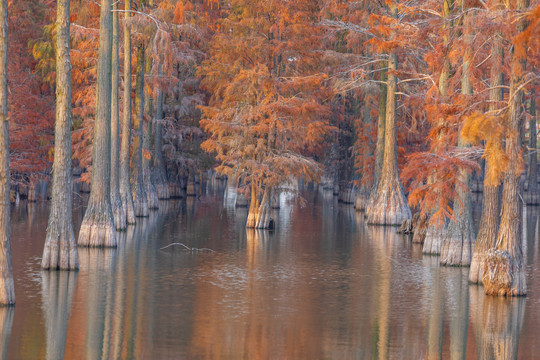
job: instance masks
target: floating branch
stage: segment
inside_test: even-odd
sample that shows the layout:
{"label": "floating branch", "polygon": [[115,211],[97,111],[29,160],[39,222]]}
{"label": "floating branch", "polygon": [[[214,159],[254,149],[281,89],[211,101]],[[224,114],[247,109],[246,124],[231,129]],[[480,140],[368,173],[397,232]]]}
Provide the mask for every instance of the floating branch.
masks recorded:
{"label": "floating branch", "polygon": [[160,248],[160,250],[162,250],[175,245],[184,247],[183,251],[196,252],[206,252],[204,251],[211,252],[215,252],[214,250],[207,248],[191,248],[186,245],[182,243],[172,243],[164,247]]}

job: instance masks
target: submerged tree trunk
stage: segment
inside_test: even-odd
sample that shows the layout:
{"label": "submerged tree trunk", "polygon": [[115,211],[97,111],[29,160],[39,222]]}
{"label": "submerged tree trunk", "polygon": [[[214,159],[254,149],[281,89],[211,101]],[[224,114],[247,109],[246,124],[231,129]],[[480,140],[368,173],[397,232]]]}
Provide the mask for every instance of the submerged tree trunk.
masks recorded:
{"label": "submerged tree trunk", "polygon": [[[397,54],[394,53],[389,56],[388,67],[390,71],[388,74],[385,131],[385,142],[383,166],[380,180],[370,198],[369,203],[366,209],[367,221],[369,224],[392,225],[401,225],[405,220],[413,218],[412,217],[399,177],[397,161],[396,108],[396,101],[397,79],[395,72],[397,69]],[[393,11],[396,18],[397,16],[397,8],[394,4]]]}
{"label": "submerged tree trunk", "polygon": [[442,243],[444,238],[444,234],[446,230],[447,224],[443,219],[442,223],[433,217],[429,217],[426,233],[424,240],[422,252],[423,254],[432,255],[440,255]]}
{"label": "submerged tree trunk", "polygon": [[[129,19],[130,15],[129,11],[125,11],[124,44],[124,85],[123,108],[122,135],[120,161],[120,193],[122,202],[126,216],[126,222],[129,224],[134,224],[136,219],[130,177],[130,159],[131,137],[131,39]],[[131,10],[131,0],[125,0],[125,10]]]}
{"label": "submerged tree trunk", "polygon": [[[161,84],[158,83],[156,101],[156,107],[154,123],[154,137],[153,170],[153,178],[157,193],[158,199],[170,199],[170,191],[166,167],[162,149],[163,143],[163,107],[164,95]],[[160,66],[159,76],[162,75]]]}
{"label": "submerged tree trunk", "polygon": [[[442,245],[440,262],[442,265],[457,266],[468,266],[471,262],[472,249],[475,239],[475,233],[472,212],[472,205],[469,188],[470,177],[467,171],[462,169],[458,173],[459,186],[456,190],[456,196],[453,203],[454,220],[450,220]],[[473,88],[470,79],[470,70],[472,53],[471,44],[472,40],[471,27],[469,16],[465,15],[465,37],[467,42],[467,46],[464,57],[462,69],[462,94],[468,96],[473,95]],[[464,149],[466,147],[460,134],[458,141],[458,148]]]}
{"label": "submerged tree trunk", "polygon": [[270,190],[267,188],[264,189],[262,199],[259,199],[259,195],[257,187],[252,183],[251,190],[251,200],[248,215],[247,221],[246,228],[265,229],[270,229],[272,221],[270,217],[271,213],[270,204]]}
{"label": "submerged tree trunk", "polygon": [[[156,189],[152,181],[152,173],[150,167],[151,162],[152,146],[152,122],[153,121],[149,120],[146,125],[146,131],[144,131],[143,140],[143,152],[144,154],[142,159],[143,171],[143,179],[147,196],[149,209],[158,209],[159,205],[159,202]],[[152,110],[151,97],[146,95],[145,100],[147,103],[148,114],[152,114]],[[144,123],[143,128],[144,130]]]}
{"label": "submerged tree trunk", "polygon": [[113,14],[112,71],[111,78],[112,82],[111,91],[111,177],[110,188],[111,204],[115,226],[117,230],[125,230],[127,226],[126,213],[123,206],[120,191],[120,174],[119,131],[119,50],[119,31],[118,6],[116,1],[113,6],[114,11]]}
{"label": "submerged tree trunk", "polygon": [[144,71],[145,67],[144,46],[140,44],[137,49],[137,62],[136,85],[136,90],[135,105],[137,112],[134,122],[134,129],[135,135],[133,143],[132,174],[133,181],[135,185],[134,194],[135,215],[139,217],[145,217],[149,216],[148,200],[144,184],[143,167],[143,146],[144,92]]}
{"label": "submerged tree trunk", "polygon": [[70,45],[70,0],[58,0],[57,5],[56,36],[56,106],[55,139],[51,203],[42,261],[41,265],[43,269],[51,269],[76,270],[79,266],[77,248],[73,230],[72,209],[72,182],[71,159],[71,78]]}
{"label": "submerged tree trunk", "polygon": [[[484,176],[482,212],[479,228],[473,255],[471,262],[471,267],[469,275],[469,281],[473,283],[478,283],[482,282],[482,277],[485,255],[488,249],[493,247],[496,239],[498,228],[499,185],[494,185],[490,183],[488,177]],[[502,42],[500,33],[493,37],[492,44],[491,57],[490,92],[489,96],[490,104],[490,111],[497,110],[498,103],[503,100],[503,92],[502,88],[503,82],[503,73],[502,69],[504,56]],[[491,165],[486,158],[485,168],[486,175]]]}
{"label": "submerged tree trunk", "polygon": [[10,235],[10,182],[9,159],[8,109],[8,81],[7,76],[8,54],[8,9],[7,0],[0,0],[0,109],[0,305],[10,305],[15,304],[15,299],[11,258]]}
{"label": "submerged tree trunk", "polygon": [[112,38],[112,0],[101,0],[100,20],[97,87],[96,116],[94,124],[94,135],[92,157],[92,166],[91,189],[88,205],[79,233],[78,244],[82,246],[101,247],[116,247],[117,243],[110,199],[110,148],[111,132],[110,128],[111,118],[111,72]]}

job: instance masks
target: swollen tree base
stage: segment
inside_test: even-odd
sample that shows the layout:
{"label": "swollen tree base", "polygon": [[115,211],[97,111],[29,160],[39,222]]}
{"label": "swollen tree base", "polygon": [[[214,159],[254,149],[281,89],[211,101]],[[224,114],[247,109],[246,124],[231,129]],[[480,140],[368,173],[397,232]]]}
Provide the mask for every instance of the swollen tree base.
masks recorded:
{"label": "swollen tree base", "polygon": [[513,256],[506,251],[494,249],[489,249],[485,257],[482,280],[486,295],[505,296],[523,296],[527,294],[525,274],[526,275],[522,256]]}
{"label": "swollen tree base", "polygon": [[123,206],[121,198],[119,192],[111,191],[111,204],[114,222],[116,230],[122,231],[127,229],[127,216]]}
{"label": "swollen tree base", "polygon": [[78,240],[78,245],[88,247],[117,247],[116,233],[110,207],[106,202],[100,202],[98,203],[89,203],[80,230]]}
{"label": "swollen tree base", "polygon": [[246,226],[246,228],[251,229],[271,229],[272,227],[273,221],[270,216],[271,214],[269,190],[265,190],[262,200],[259,202],[256,192],[252,189],[252,193]]}
{"label": "swollen tree base", "polygon": [[448,226],[441,246],[440,261],[440,265],[451,266],[469,266],[471,262],[472,247],[474,240],[474,233],[470,229],[462,228],[458,222],[451,220]]}
{"label": "swollen tree base", "polygon": [[49,219],[41,267],[46,270],[79,270],[79,265],[77,247],[72,227],[63,219],[55,218],[57,219]]}
{"label": "swollen tree base", "polygon": [[158,195],[156,189],[154,185],[151,181],[146,181],[145,184],[147,197],[148,199],[148,208],[152,210],[158,209],[159,207],[159,200]]}
{"label": "swollen tree base", "polygon": [[124,192],[121,188],[121,199],[126,217],[126,223],[129,224],[136,224],[136,220],[135,209],[132,194],[128,192],[128,190]]}
{"label": "swollen tree base", "polygon": [[394,176],[385,176],[384,173],[377,188],[372,194],[366,209],[367,223],[370,224],[381,225],[400,226],[405,220],[413,218],[409,208],[399,180]]}
{"label": "swollen tree base", "polygon": [[426,233],[423,245],[422,253],[428,255],[440,255],[441,251],[441,248],[444,236],[443,235],[445,231],[446,226],[438,225],[436,221],[430,218],[428,227]]}
{"label": "swollen tree base", "polygon": [[148,198],[143,184],[137,183],[135,189],[133,198],[135,214],[136,217],[149,217],[149,209]]}

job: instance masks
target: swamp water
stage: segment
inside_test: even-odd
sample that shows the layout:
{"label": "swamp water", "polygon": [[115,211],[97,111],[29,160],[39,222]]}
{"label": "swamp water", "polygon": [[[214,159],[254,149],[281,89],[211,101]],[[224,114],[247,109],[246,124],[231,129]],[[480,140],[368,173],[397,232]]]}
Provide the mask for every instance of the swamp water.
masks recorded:
{"label": "swamp water", "polygon": [[[356,213],[351,206],[338,204],[331,193],[305,193],[307,205],[282,201],[280,210],[273,210],[277,228],[273,232],[246,230],[247,209],[233,207],[235,194],[221,188],[197,198],[160,202],[160,209],[119,235],[117,249],[79,249],[80,272],[41,272],[40,264],[47,221],[47,203],[22,204],[12,211],[12,252],[17,305],[13,308],[0,308],[0,359],[104,359],[476,359],[540,359],[540,253],[538,237],[539,207],[524,209],[523,249],[526,254],[528,297],[515,299],[485,297],[481,287],[467,284],[468,268],[439,267],[439,257],[423,256],[421,246],[413,245],[407,237],[395,233],[396,229],[365,225],[363,213]],[[181,245],[166,246],[172,243],[182,243],[193,248],[208,248],[215,251],[185,252]],[[75,234],[82,220],[82,206],[75,206]]]}

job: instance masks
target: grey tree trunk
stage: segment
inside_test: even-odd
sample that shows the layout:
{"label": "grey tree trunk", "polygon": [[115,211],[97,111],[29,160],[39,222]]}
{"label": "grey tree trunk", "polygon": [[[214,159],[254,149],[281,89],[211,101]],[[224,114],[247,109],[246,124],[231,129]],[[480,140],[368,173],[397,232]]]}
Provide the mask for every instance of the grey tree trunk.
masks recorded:
{"label": "grey tree trunk", "polygon": [[[154,143],[153,166],[153,178],[157,193],[159,199],[170,199],[170,191],[166,167],[162,149],[163,143],[163,128],[162,124],[163,120],[163,107],[164,95],[161,84],[158,84],[157,89],[156,104],[156,108],[154,122]],[[161,75],[161,70],[158,74]]]}
{"label": "grey tree trunk", "polygon": [[[482,281],[487,295],[521,296],[527,294],[525,262],[522,254],[520,226],[521,218],[519,192],[519,178],[521,174],[522,146],[520,132],[523,120],[521,116],[523,103],[523,93],[519,88],[522,82],[526,67],[525,59],[520,57],[515,49],[516,46],[523,46],[525,50],[528,46],[523,44],[514,46],[511,62],[511,75],[509,101],[509,115],[505,141],[505,151],[508,158],[512,159],[504,176],[500,227],[494,250],[488,251],[485,261]],[[517,0],[517,11],[522,13],[527,7],[527,0]],[[517,24],[518,33],[523,32],[527,26],[523,16]]]}
{"label": "grey tree trunk", "polygon": [[[494,185],[489,182],[487,175],[484,178],[483,193],[482,214],[475,246],[471,263],[471,268],[469,274],[469,281],[473,283],[481,283],[486,252],[493,247],[496,239],[498,229],[499,185]],[[504,55],[501,37],[501,34],[496,34],[492,41],[491,58],[490,91],[489,95],[490,105],[490,111],[496,110],[499,102],[503,100],[503,92],[502,88],[503,82],[503,63]],[[485,174],[489,172],[490,163],[486,159],[485,166]]]}
{"label": "grey tree trunk", "polygon": [[529,113],[531,117],[529,121],[529,139],[528,162],[528,188],[524,198],[527,204],[536,205],[540,204],[540,197],[537,179],[538,168],[537,157],[537,131],[536,127],[537,125],[536,112],[535,89],[531,88],[531,98],[529,106]]}
{"label": "grey tree trunk", "polygon": [[110,164],[111,154],[110,150],[111,130],[111,68],[112,46],[112,0],[101,0],[98,62],[96,116],[94,127],[94,134],[92,158],[92,167],[91,190],[87,209],[79,233],[78,244],[82,246],[97,247],[116,247],[117,243],[110,199]]}
{"label": "grey tree trunk", "polygon": [[[385,123],[385,142],[383,166],[380,180],[370,198],[369,203],[366,209],[367,221],[370,224],[389,225],[401,225],[404,221],[413,218],[408,205],[399,177],[397,161],[397,147],[396,124],[396,102],[397,78],[395,74],[398,64],[396,53],[389,55],[388,67],[390,71],[388,75],[387,88],[386,118]],[[392,10],[396,18],[398,16],[397,7],[394,3]]]}
{"label": "grey tree trunk", "polygon": [[[129,224],[136,224],[136,219],[130,177],[130,162],[131,140],[131,49],[131,27],[129,22],[130,16],[129,11],[126,11],[124,15],[125,16],[124,39],[124,83],[123,112],[122,131],[120,161],[120,193],[121,199],[126,215],[126,222]],[[131,10],[131,0],[125,0],[125,10],[130,10]]]}
{"label": "grey tree trunk", "polygon": [[[381,176],[384,158],[385,136],[386,109],[387,95],[387,86],[384,84],[380,84],[380,89],[378,109],[377,134],[376,153],[375,158],[374,181],[374,186],[376,187],[378,183]],[[387,79],[386,70],[380,72],[380,81],[384,83]],[[384,68],[388,65],[384,62],[381,66]]]}
{"label": "grey tree trunk", "polygon": [[133,147],[132,170],[132,177],[135,185],[134,194],[135,215],[139,217],[145,217],[149,216],[149,211],[148,200],[144,184],[143,165],[143,136],[144,102],[144,81],[145,59],[144,54],[145,50],[143,45],[139,45],[137,49],[137,62],[136,85],[136,90],[135,105],[137,112],[134,122],[134,130],[135,134]]}
{"label": "grey tree trunk", "polygon": [[119,23],[118,6],[116,1],[113,6],[113,13],[112,68],[111,107],[111,179],[110,188],[111,203],[115,226],[117,230],[126,230],[127,224],[126,213],[123,206],[120,191],[120,176],[119,125],[119,35]]}
{"label": "grey tree trunk", "polygon": [[8,55],[8,9],[7,0],[0,0],[0,305],[11,305],[15,304],[15,297],[12,270],[10,240],[10,182],[9,159],[8,107],[8,79],[7,75]]}
{"label": "grey tree trunk", "polygon": [[[150,166],[151,165],[152,145],[152,120],[149,120],[145,126],[143,122],[143,155],[142,159],[143,171],[143,179],[147,196],[149,209],[157,210],[159,206],[159,202],[156,189],[152,181],[152,174]],[[152,100],[151,96],[145,96],[144,100],[146,112],[149,116],[149,118],[152,118],[153,111]],[[152,65],[150,56],[146,63],[146,72],[150,74]]]}
{"label": "grey tree trunk", "polygon": [[52,269],[75,270],[79,268],[77,248],[73,230],[72,209],[72,182],[71,159],[71,73],[70,50],[70,0],[57,0],[56,39],[56,107],[55,140],[51,202],[43,256],[41,265],[43,269]]}
{"label": "grey tree trunk", "polygon": [[[440,261],[442,265],[459,266],[467,266],[471,264],[472,249],[475,239],[475,232],[472,214],[472,203],[470,197],[470,178],[467,170],[460,170],[458,176],[461,187],[456,188],[456,197],[453,204],[454,220],[450,220],[446,232],[445,237],[442,244]],[[473,95],[473,88],[470,79],[470,71],[472,52],[471,45],[473,37],[472,32],[472,19],[471,15],[465,15],[465,39],[467,43],[462,69],[462,94],[468,96]],[[458,148],[466,148],[465,143],[461,136],[458,137]]]}

